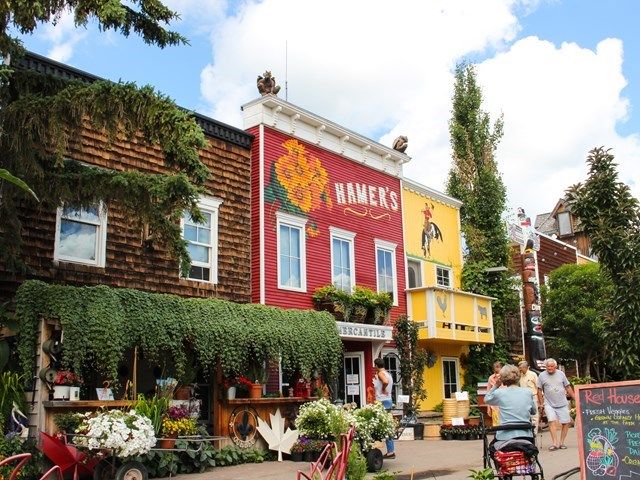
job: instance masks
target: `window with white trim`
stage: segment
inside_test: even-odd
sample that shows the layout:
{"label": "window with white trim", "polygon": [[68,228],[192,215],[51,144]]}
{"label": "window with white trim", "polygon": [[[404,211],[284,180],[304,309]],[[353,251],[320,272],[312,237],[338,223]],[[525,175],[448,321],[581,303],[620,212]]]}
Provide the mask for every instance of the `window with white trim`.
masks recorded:
{"label": "window with white trim", "polygon": [[188,211],[184,212],[182,222],[182,231],[183,237],[187,242],[187,249],[191,259],[191,267],[187,279],[211,283],[217,283],[218,279],[217,270],[218,262],[218,212],[222,201],[214,198],[202,197],[197,203],[204,218],[204,222],[198,222],[193,219]]}
{"label": "window with white trim", "polygon": [[331,240],[331,260],[332,282],[334,286],[340,290],[350,293],[355,285],[355,270],[354,243],[355,233],[350,232],[336,228],[330,226]]}
{"label": "window with white trim", "polygon": [[58,207],[56,217],[56,227],[54,245],[54,260],[93,265],[100,267],[105,267],[106,249],[107,212],[101,201],[95,205],[79,208],[70,205]]}
{"label": "window with white trim", "polygon": [[436,284],[439,286],[450,288],[452,287],[452,269],[440,266],[436,266]]}
{"label": "window with white trim", "polygon": [[305,234],[306,220],[302,218],[280,212],[277,212],[277,247],[278,269],[278,288],[288,290],[306,292],[306,238]]}
{"label": "window with white trim", "polygon": [[422,287],[422,273],[421,275],[422,267],[420,261],[412,260],[407,260],[408,280],[408,288],[415,288]]}
{"label": "window with white trim", "polygon": [[395,256],[397,245],[386,241],[375,239],[376,251],[377,292],[387,292],[391,294],[393,301],[393,305],[398,306],[397,283],[397,276]]}
{"label": "window with white trim", "polygon": [[459,391],[458,372],[458,358],[442,358],[443,378],[443,389],[444,398],[447,399],[451,398],[452,393]]}

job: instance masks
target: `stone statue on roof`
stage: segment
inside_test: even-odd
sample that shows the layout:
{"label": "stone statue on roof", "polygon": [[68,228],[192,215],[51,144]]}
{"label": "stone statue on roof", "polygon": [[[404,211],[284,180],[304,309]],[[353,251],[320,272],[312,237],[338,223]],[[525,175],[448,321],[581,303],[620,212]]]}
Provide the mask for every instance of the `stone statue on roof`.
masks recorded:
{"label": "stone statue on roof", "polygon": [[402,153],[404,153],[408,146],[408,140],[407,136],[399,136],[394,140],[393,145],[393,149],[394,149]]}
{"label": "stone statue on roof", "polygon": [[265,73],[257,78],[257,86],[259,93],[263,96],[270,94],[276,95],[280,90],[280,86],[276,85],[275,77],[273,77],[270,71],[265,71]]}

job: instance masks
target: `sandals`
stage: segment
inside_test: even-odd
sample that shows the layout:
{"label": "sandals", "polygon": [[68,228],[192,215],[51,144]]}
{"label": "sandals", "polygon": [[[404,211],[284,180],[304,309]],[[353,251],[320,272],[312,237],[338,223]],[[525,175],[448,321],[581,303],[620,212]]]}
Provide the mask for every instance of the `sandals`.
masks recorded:
{"label": "sandals", "polygon": [[559,449],[560,448],[562,447],[558,447],[554,445],[553,445],[548,448],[549,451],[555,451]]}
{"label": "sandals", "polygon": [[561,449],[567,449],[567,446],[563,444],[558,447]]}
{"label": "sandals", "polygon": [[385,459],[395,459],[396,457],[396,456],[394,452],[390,452],[392,453],[387,453],[382,457]]}

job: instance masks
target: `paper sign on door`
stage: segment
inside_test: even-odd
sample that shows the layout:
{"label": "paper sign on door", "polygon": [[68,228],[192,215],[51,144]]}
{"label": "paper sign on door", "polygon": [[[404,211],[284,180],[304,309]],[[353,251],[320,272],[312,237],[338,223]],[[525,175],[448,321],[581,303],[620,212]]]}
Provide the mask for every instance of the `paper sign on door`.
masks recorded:
{"label": "paper sign on door", "polygon": [[358,395],[360,394],[360,390],[358,385],[348,385],[347,388],[347,395]]}
{"label": "paper sign on door", "polygon": [[359,375],[357,374],[348,374],[346,377],[346,383],[349,384],[358,384],[359,382]]}

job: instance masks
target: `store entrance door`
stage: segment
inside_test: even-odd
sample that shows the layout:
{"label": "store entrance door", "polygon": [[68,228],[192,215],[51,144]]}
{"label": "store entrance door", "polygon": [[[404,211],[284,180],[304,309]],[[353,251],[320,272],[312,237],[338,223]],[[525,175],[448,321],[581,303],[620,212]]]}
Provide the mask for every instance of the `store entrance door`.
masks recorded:
{"label": "store entrance door", "polygon": [[345,403],[349,403],[353,402],[359,407],[363,406],[364,402],[364,383],[367,379],[364,379],[364,352],[349,352],[344,354],[343,385],[345,396]]}

